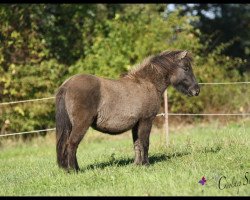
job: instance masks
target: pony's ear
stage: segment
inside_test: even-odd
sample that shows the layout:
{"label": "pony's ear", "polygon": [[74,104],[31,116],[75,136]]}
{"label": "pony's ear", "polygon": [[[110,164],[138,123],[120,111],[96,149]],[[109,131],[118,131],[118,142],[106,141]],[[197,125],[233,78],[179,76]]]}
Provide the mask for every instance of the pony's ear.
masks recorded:
{"label": "pony's ear", "polygon": [[179,61],[180,60],[186,57],[186,56],[188,52],[187,50],[183,51],[182,51],[176,55],[176,57]]}

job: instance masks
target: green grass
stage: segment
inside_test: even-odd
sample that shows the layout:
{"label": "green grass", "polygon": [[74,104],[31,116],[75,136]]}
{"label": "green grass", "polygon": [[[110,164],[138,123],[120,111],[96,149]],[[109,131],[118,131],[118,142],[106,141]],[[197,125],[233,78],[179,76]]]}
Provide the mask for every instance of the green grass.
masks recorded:
{"label": "green grass", "polygon": [[[150,139],[149,159],[151,164],[149,167],[133,165],[133,159],[134,155],[132,143],[131,134],[127,133],[117,136],[111,136],[90,130],[80,145],[77,154],[79,163],[81,170],[78,174],[74,173],[69,174],[58,168],[56,162],[54,133],[49,133],[45,138],[39,137],[30,142],[25,143],[19,142],[14,143],[1,138],[0,169],[0,196],[35,195],[43,196],[58,195],[97,196],[102,195],[106,196],[115,195],[129,196],[134,195],[138,196],[145,195],[155,196],[180,195],[250,195],[250,124],[248,120],[244,122],[232,123],[223,126],[217,123],[210,124],[203,124],[175,129],[172,127],[170,131],[170,147],[164,147],[164,131],[154,129]],[[221,176],[226,176],[228,184],[237,181],[238,187],[233,187],[221,190],[218,187],[218,181]],[[208,182],[203,186],[197,182],[204,176]],[[249,172],[246,179],[244,173]],[[248,180],[249,184],[243,185]]]}

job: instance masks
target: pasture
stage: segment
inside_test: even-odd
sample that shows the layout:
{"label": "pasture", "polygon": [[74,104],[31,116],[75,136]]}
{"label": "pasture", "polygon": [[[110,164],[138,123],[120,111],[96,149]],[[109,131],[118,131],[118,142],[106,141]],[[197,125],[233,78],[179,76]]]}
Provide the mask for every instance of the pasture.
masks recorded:
{"label": "pasture", "polygon": [[[90,129],[78,149],[77,155],[80,168],[80,173],[66,173],[57,166],[56,159],[55,132],[49,133],[44,137],[38,137],[26,143],[19,141],[14,142],[7,138],[1,138],[0,169],[0,196],[7,196],[120,196],[166,196],[193,195],[197,196],[204,195],[244,195],[250,195],[250,119],[237,122],[231,122],[223,125],[217,122],[192,125],[188,125],[181,128],[170,127],[170,147],[165,147],[165,141],[164,130],[153,128],[150,139],[149,158],[151,166],[133,166],[134,153],[131,132],[116,136],[106,135]],[[207,181],[204,186],[198,183],[204,175]],[[221,178],[220,189],[218,184]]]}

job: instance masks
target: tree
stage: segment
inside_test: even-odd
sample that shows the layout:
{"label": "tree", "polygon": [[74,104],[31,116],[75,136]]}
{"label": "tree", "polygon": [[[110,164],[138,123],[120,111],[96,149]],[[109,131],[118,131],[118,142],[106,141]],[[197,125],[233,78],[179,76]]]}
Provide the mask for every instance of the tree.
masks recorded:
{"label": "tree", "polygon": [[[199,16],[199,21],[194,22],[194,26],[198,28],[201,32],[201,42],[207,41],[209,37],[212,41],[209,46],[209,51],[213,50],[216,46],[233,40],[234,42],[229,46],[225,49],[223,53],[229,56],[235,57],[239,57],[248,60],[246,64],[241,66],[240,70],[241,74],[248,69],[250,72],[250,31],[250,4],[185,4],[181,5],[179,4],[176,6],[182,9],[181,14],[186,15]],[[210,37],[212,34],[212,39]]]}

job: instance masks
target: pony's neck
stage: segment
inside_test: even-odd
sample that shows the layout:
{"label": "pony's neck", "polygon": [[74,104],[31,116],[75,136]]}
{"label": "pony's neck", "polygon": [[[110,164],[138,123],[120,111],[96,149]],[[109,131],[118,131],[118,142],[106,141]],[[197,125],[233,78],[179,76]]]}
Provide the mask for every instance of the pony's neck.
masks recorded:
{"label": "pony's neck", "polygon": [[155,87],[159,96],[162,96],[164,92],[170,84],[170,74],[158,69],[158,68],[148,65],[149,66],[142,67],[138,69],[134,72],[127,75],[124,77],[127,78],[136,79],[142,82],[146,81],[152,83]]}
{"label": "pony's neck", "polygon": [[155,73],[154,76],[153,76],[149,74],[147,78],[146,76],[146,80],[152,83],[155,87],[159,96],[162,96],[164,92],[170,84],[170,78],[168,74],[160,73]]}
{"label": "pony's neck", "polygon": [[160,76],[156,79],[151,80],[151,84],[152,83],[154,84],[157,91],[160,96],[162,96],[164,92],[170,84],[170,77],[166,76]]}

